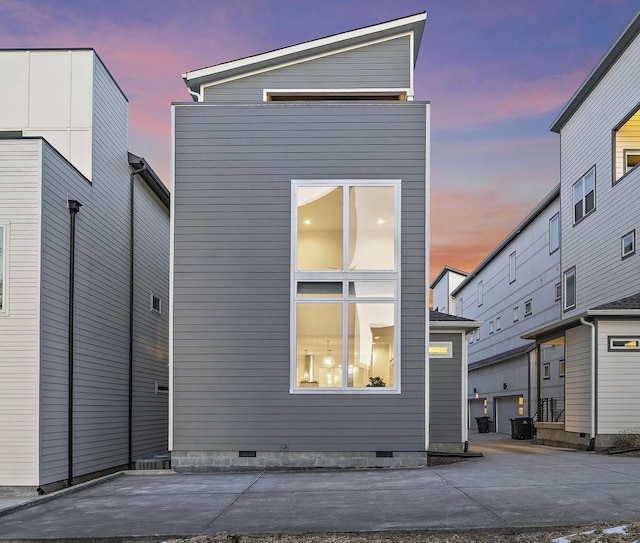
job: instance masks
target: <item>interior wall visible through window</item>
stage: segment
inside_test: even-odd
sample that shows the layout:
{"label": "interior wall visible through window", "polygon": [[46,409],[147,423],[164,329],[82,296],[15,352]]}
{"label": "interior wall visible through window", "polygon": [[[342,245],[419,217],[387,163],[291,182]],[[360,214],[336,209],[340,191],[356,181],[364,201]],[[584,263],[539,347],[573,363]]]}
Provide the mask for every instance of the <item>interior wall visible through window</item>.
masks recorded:
{"label": "interior wall visible through window", "polygon": [[614,131],[613,158],[614,171],[613,176],[614,183],[620,179],[634,168],[640,163],[640,109],[638,109]]}
{"label": "interior wall visible through window", "polygon": [[398,358],[397,354],[398,308],[398,251],[399,183],[365,182],[330,183],[293,181],[292,188],[294,225],[293,230],[292,260],[295,264],[292,298],[295,330],[295,344],[292,363],[292,382],[294,390],[310,392],[326,390],[397,390]]}

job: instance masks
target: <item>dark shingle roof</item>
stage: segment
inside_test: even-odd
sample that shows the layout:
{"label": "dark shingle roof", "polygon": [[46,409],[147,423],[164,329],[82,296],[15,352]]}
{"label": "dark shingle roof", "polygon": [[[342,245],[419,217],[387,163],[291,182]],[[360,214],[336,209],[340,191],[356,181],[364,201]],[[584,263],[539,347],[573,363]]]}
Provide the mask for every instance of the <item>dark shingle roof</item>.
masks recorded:
{"label": "dark shingle roof", "polygon": [[474,322],[473,319],[464,318],[454,315],[448,314],[433,310],[430,310],[430,322]]}
{"label": "dark shingle roof", "polygon": [[593,310],[636,310],[640,309],[640,292],[631,296],[595,307]]}

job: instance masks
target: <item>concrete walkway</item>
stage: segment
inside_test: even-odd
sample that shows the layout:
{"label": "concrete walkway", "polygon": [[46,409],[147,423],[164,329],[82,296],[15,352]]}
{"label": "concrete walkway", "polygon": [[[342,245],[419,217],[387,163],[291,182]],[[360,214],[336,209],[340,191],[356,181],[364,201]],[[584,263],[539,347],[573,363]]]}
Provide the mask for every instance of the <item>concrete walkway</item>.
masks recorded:
{"label": "concrete walkway", "polygon": [[129,537],[158,535],[158,542],[165,537],[226,531],[243,534],[428,530],[560,526],[604,521],[617,522],[640,518],[640,459],[564,450],[533,445],[494,434],[472,436],[471,450],[483,452],[484,458],[473,458],[461,463],[422,469],[394,470],[278,472],[250,472],[183,475],[169,474],[111,476],[100,483],[30,501],[28,508],[0,511],[0,539]]}

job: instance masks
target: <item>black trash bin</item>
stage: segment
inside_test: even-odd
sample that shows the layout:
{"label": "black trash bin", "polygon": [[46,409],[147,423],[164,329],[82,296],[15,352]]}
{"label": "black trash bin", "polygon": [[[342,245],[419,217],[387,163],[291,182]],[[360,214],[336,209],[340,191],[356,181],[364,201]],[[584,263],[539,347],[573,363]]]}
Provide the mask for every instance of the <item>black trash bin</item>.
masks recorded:
{"label": "black trash bin", "polygon": [[511,423],[511,436],[513,439],[526,440],[531,440],[533,437],[533,422],[532,418],[526,417],[518,417],[513,419],[510,419]]}
{"label": "black trash bin", "polygon": [[477,426],[479,434],[480,433],[489,433],[489,417],[487,416],[483,416],[479,417],[476,417]]}

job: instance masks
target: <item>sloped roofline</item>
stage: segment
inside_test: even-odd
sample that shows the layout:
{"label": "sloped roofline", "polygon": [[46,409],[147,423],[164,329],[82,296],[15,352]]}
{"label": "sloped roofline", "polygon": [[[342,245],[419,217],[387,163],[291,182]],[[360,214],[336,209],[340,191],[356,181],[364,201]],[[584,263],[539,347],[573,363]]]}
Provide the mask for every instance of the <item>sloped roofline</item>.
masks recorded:
{"label": "sloped roofline", "polygon": [[562,128],[598,84],[608,72],[618,59],[640,32],[640,9],[612,46],[602,58],[580,86],[560,113],[550,128],[551,131],[559,134]]}
{"label": "sloped roofline", "polygon": [[499,255],[504,248],[512,241],[541,214],[560,196],[560,184],[558,184],[544,197],[542,201],[535,206],[525,217],[498,245],[494,250],[489,253],[467,277],[450,295],[456,296],[474,277],[495,258]]}
{"label": "sloped roofline", "polygon": [[216,79],[222,76],[226,77],[230,72],[240,72],[257,69],[264,65],[269,65],[291,59],[309,55],[315,50],[331,47],[362,43],[376,38],[376,33],[382,37],[406,27],[411,27],[415,33],[414,46],[414,62],[417,56],[427,15],[426,11],[412,15],[356,29],[262,53],[187,72],[181,75],[187,87],[193,91],[198,91],[199,87],[202,82]]}
{"label": "sloped roofline", "polygon": [[445,265],[434,280],[430,283],[430,288],[433,289],[438,282],[442,279],[447,272],[452,272],[462,276],[466,277],[470,274],[468,272],[452,267],[448,265]]}

